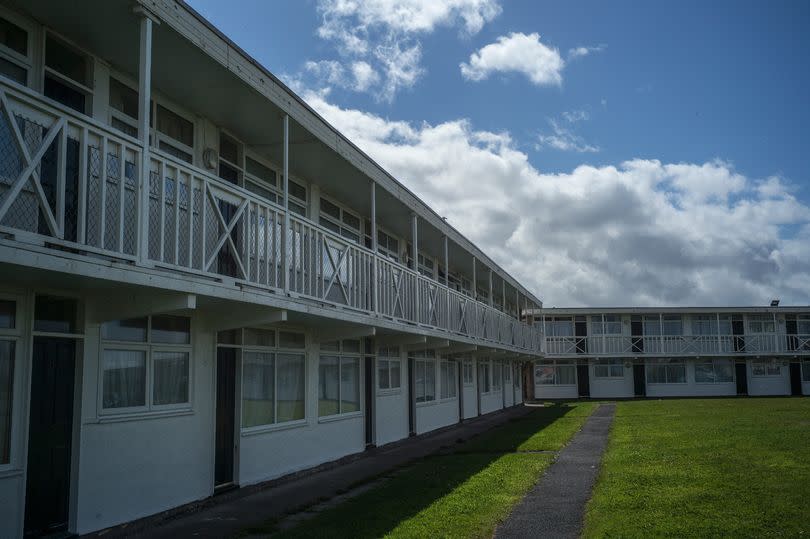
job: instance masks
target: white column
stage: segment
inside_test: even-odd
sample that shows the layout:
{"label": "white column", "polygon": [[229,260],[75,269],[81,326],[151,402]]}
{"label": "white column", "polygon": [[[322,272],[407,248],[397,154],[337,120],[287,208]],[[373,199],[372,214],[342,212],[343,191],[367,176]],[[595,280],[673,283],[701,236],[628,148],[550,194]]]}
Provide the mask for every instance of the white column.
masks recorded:
{"label": "white column", "polygon": [[138,135],[141,145],[141,160],[140,167],[138,226],[138,259],[142,265],[148,260],[149,233],[149,184],[151,164],[149,148],[149,124],[151,96],[152,42],[153,17],[144,9],[139,7],[134,11],[140,15],[139,60],[139,67],[138,80],[139,84],[138,103]]}
{"label": "white column", "polygon": [[418,216],[414,213],[411,214],[412,220],[411,225],[412,239],[412,268],[416,273],[416,285],[414,291],[414,305],[415,311],[414,322],[419,323],[420,319],[420,297],[419,297],[421,288],[420,286],[418,268]]}
{"label": "white column", "polygon": [[378,313],[378,283],[378,237],[376,217],[376,184],[372,179],[371,184],[371,214],[370,218],[371,234],[371,248],[373,253],[372,264],[372,280],[371,284],[373,292],[372,297],[372,309],[374,313]]}
{"label": "white column", "polygon": [[490,307],[494,306],[493,287],[492,269],[488,268],[489,290],[489,305]]}
{"label": "white column", "polygon": [[477,264],[476,262],[476,258],[473,254],[472,259],[472,289],[471,293],[474,300],[477,300],[477,277],[476,268]]}
{"label": "white column", "polygon": [[290,266],[290,261],[288,255],[288,240],[290,224],[289,219],[289,119],[289,115],[285,114],[283,120],[283,190],[284,212],[282,235],[281,239],[282,249],[283,285],[285,294],[290,293],[290,284],[289,280]]}

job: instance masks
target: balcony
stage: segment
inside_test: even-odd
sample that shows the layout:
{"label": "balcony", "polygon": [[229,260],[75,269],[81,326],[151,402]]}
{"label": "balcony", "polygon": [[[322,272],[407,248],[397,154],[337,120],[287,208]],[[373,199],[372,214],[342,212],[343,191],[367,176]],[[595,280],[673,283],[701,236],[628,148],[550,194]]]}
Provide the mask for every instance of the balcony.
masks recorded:
{"label": "balcony", "polygon": [[27,88],[0,81],[0,233],[21,244],[28,243],[71,252],[103,262],[111,259],[154,270],[182,274],[191,279],[224,281],[246,289],[262,290],[401,323],[432,329],[527,353],[540,353],[545,343],[540,326],[529,326],[496,309],[440,284],[326,229],[240,187],[231,184],[156,149],[148,149],[148,175],[144,179],[142,142],[45,100]]}
{"label": "balcony", "polygon": [[572,336],[546,336],[546,355],[552,356],[684,356],[766,354],[810,353],[810,335],[786,334],[752,334],[750,335],[698,335],[692,336],[680,335],[676,336],[644,335],[629,336],[617,335],[603,335],[582,337]]}

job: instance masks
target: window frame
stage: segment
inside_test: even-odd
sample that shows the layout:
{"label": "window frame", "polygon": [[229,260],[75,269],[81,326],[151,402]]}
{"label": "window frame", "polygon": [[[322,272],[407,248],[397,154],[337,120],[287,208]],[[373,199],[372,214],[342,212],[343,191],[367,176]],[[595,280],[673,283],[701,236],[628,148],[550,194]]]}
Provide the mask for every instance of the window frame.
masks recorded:
{"label": "window frame", "polygon": [[[338,236],[345,241],[353,242],[359,245],[363,245],[363,217],[358,213],[350,209],[344,204],[337,201],[332,197],[322,192],[319,196],[319,207],[318,224],[330,232]],[[340,218],[337,218],[323,211],[323,200],[339,209]],[[344,215],[348,215],[358,220],[358,228],[354,228],[344,221]],[[338,229],[337,231],[325,225],[323,220],[334,226]],[[346,233],[356,235],[356,237],[347,236]]]}
{"label": "window frame", "polygon": [[[706,359],[701,359],[694,362],[694,379],[696,384],[703,384],[710,385],[736,383],[735,360],[728,358],[704,358]],[[720,362],[726,362],[730,365],[731,379],[719,381],[715,380],[703,380],[705,381],[698,380],[698,371],[697,366],[700,364],[712,364],[712,373],[716,379],[718,370],[716,364]]]}
{"label": "window frame", "polygon": [[810,383],[810,361],[809,357],[801,360],[801,381],[804,383]]}
{"label": "window frame", "polygon": [[[196,155],[195,151],[198,144],[197,122],[196,115],[169,101],[153,91],[150,106],[150,124],[149,129],[151,141],[150,148],[157,150],[169,156],[173,159],[195,166],[196,162]],[[170,112],[191,123],[193,139],[191,148],[181,141],[179,141],[158,130],[157,123],[158,106],[162,107]],[[190,162],[184,160],[160,148],[161,141],[177,150],[188,154],[192,157]],[[215,176],[219,177],[217,169]]]}
{"label": "window frame", "polygon": [[[152,338],[152,317],[165,315],[147,315],[147,332],[145,341],[131,341],[103,338],[103,324],[99,326],[99,344],[97,413],[100,418],[109,418],[150,416],[178,412],[188,412],[193,411],[194,365],[194,324],[192,316],[175,315],[189,320],[189,342],[182,344],[154,342]],[[108,408],[104,406],[104,378],[105,354],[106,350],[140,351],[145,352],[145,394],[144,405],[138,406],[114,407]],[[154,404],[154,354],[162,352],[183,352],[188,355],[187,392],[187,401],[182,403]]]}
{"label": "window frame", "polygon": [[[0,43],[0,57],[21,68],[26,71],[26,79],[23,85],[30,88],[33,83],[35,77],[34,68],[34,47],[37,30],[36,26],[30,21],[7,8],[0,5],[0,16],[27,33],[27,41],[26,45],[27,55],[24,55],[5,46]],[[16,82],[4,77],[5,82],[17,83]]]}
{"label": "window frame", "polygon": [[[458,399],[458,387],[459,363],[458,361],[446,358],[441,358],[439,361],[439,375],[438,379],[439,393],[438,398],[439,402],[444,402],[456,400]],[[442,391],[445,387],[442,378],[446,372],[448,379],[446,387],[449,393],[445,396]]]}
{"label": "window frame", "polygon": [[[363,353],[363,343],[362,339],[346,339],[344,340],[332,341],[322,344],[318,354],[318,422],[326,422],[343,419],[348,419],[362,416],[365,412],[364,408],[363,389],[364,378],[362,361]],[[338,357],[337,394],[338,412],[333,414],[321,415],[320,410],[320,403],[321,399],[320,394],[320,367],[323,356]],[[343,402],[342,395],[342,376],[344,359],[357,360],[358,410],[354,410],[346,412],[342,411]],[[345,350],[345,342],[354,342],[355,340],[359,343],[357,352]],[[330,345],[338,342],[338,350],[323,350],[322,345]]]}
{"label": "window frame", "polygon": [[[759,360],[752,360],[751,365],[751,373],[752,377],[770,379],[783,377],[782,364],[783,361],[776,358],[772,358],[768,360],[761,359]],[[764,366],[764,373],[759,373],[756,372],[758,364]],[[771,367],[775,366],[778,369],[778,373],[773,373]]]}
{"label": "window frame", "polygon": [[[535,362],[534,371],[534,381],[536,386],[576,387],[578,382],[578,374],[576,371],[576,361],[568,359],[564,360],[556,359],[544,359]],[[552,383],[538,383],[537,376],[538,367],[549,367],[553,368]],[[573,373],[574,375],[572,383],[560,383],[558,379],[562,378],[559,371],[560,368],[566,368],[573,369]]]}
{"label": "window frame", "polygon": [[[477,378],[479,383],[478,390],[481,395],[487,395],[493,393],[492,378],[492,362],[489,358],[484,360],[478,360],[477,364],[478,370],[477,369],[478,376]],[[483,370],[485,377],[480,376],[480,375]]]}
{"label": "window frame", "polygon": [[[107,125],[111,128],[127,136],[133,136],[117,128],[113,124],[113,119],[130,126],[135,132],[134,138],[138,139],[139,131],[139,126],[138,117],[134,118],[115,108],[110,103],[110,94],[112,87],[111,81],[114,80],[133,91],[139,96],[139,92],[138,85],[131,79],[127,76],[111,69],[108,78],[108,101],[107,105],[108,112]],[[150,101],[150,111],[152,107],[152,103]]]}
{"label": "window frame", "polygon": [[[593,363],[594,369],[594,379],[616,380],[623,379],[625,378],[624,360],[620,358],[596,358]],[[607,374],[600,374],[600,367],[603,367],[607,369]],[[615,374],[615,369],[618,367],[621,372],[620,376]]]}
{"label": "window frame", "polygon": [[[689,381],[687,362],[684,358],[656,358],[652,361],[645,364],[645,380],[648,385],[687,385]],[[682,366],[684,370],[683,382],[671,381],[669,378],[669,370],[665,367],[679,367]],[[664,367],[664,381],[662,382],[650,380],[650,374],[653,370],[649,367]]]}
{"label": "window frame", "polygon": [[[403,370],[402,363],[402,359],[398,347],[379,347],[376,359],[376,387],[378,395],[389,395],[401,393],[402,389]],[[397,364],[400,373],[399,378],[399,385],[393,386],[391,380],[391,364]],[[387,364],[385,369],[388,380],[388,387],[381,387],[380,369],[383,364]],[[396,350],[396,353],[392,353],[391,350]]]}
{"label": "window frame", "polygon": [[[11,380],[11,404],[9,430],[8,462],[0,462],[0,474],[22,468],[22,460],[24,456],[24,449],[20,447],[20,438],[22,434],[23,423],[28,420],[21,419],[20,411],[24,409],[23,395],[24,373],[26,367],[22,364],[24,356],[23,348],[27,343],[23,336],[22,326],[24,325],[22,318],[25,299],[22,295],[0,292],[0,300],[11,301],[15,302],[15,323],[13,328],[0,328],[0,340],[14,342],[14,353]],[[33,304],[29,315],[33,318]]]}
{"label": "window frame", "polygon": [[39,81],[43,98],[52,99],[45,95],[45,79],[50,77],[76,91],[85,95],[84,111],[78,111],[56,100],[51,100],[59,105],[88,116],[92,116],[93,102],[95,98],[94,88],[78,82],[48,66],[47,65],[47,41],[50,36],[75,53],[84,56],[88,62],[88,77],[91,83],[95,73],[96,56],[92,54],[71,40],[50,28],[45,27],[41,35],[41,67],[39,75]]}
{"label": "window frame", "polygon": [[[746,331],[746,335],[771,335],[776,333],[776,324],[772,315],[747,315],[745,327]],[[769,324],[771,329],[767,329]],[[759,327],[759,330],[754,328]]]}
{"label": "window frame", "polygon": [[474,385],[475,381],[475,365],[473,359],[464,359],[461,361],[462,365],[462,385],[465,387],[470,387]]}
{"label": "window frame", "polygon": [[[384,257],[389,259],[394,262],[400,263],[401,258],[399,250],[402,244],[402,239],[378,225],[377,228],[377,252]],[[397,242],[397,251],[395,252],[390,249],[387,245],[383,246],[380,242],[381,234],[388,238]]]}

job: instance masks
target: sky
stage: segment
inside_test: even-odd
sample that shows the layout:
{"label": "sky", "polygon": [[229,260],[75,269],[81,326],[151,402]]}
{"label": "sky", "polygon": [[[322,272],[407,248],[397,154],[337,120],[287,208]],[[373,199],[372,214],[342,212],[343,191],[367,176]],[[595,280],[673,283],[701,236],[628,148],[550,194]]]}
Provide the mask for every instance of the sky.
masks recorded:
{"label": "sky", "polygon": [[306,100],[318,112],[550,306],[657,306],[766,305],[775,297],[785,305],[810,305],[810,2],[726,0],[665,2],[578,0],[340,0],[260,1],[190,0],[193,7]]}

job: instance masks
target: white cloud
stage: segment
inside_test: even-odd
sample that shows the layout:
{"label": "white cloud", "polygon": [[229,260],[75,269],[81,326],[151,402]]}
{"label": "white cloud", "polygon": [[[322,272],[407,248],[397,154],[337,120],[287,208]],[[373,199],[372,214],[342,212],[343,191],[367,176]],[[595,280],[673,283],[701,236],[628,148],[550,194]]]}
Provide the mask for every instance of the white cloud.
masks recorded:
{"label": "white cloud", "polygon": [[[421,65],[422,49],[419,37],[434,32],[439,26],[458,27],[462,35],[473,35],[501,13],[500,0],[318,0],[318,11],[323,20],[317,31],[320,38],[334,43],[343,62],[350,65],[355,77],[351,85],[344,82],[341,86],[362,92],[371,92],[379,101],[391,102],[400,91],[412,87],[425,72]],[[319,81],[333,84],[327,76]],[[359,63],[363,71],[359,74],[355,68]]]}
{"label": "white cloud", "polygon": [[[571,151],[579,153],[596,153],[600,151],[600,147],[587,143],[583,137],[577,134],[570,128],[565,126],[559,121],[555,119],[547,119],[551,129],[550,132],[541,133],[538,137],[535,149],[539,151],[547,147],[561,151]],[[571,111],[562,113],[562,117],[569,123],[574,123],[586,120],[589,118],[587,111]]]}
{"label": "white cloud", "polygon": [[810,303],[810,207],[792,196],[790,183],[783,178],[752,179],[734,170],[731,164],[721,161],[670,164],[651,159],[635,159],[612,166],[580,166],[566,173],[550,174],[537,170],[508,134],[476,130],[466,119],[434,125],[392,121],[360,111],[343,109],[328,103],[322,95],[312,94],[305,97],[320,113],[427,202],[549,305],[663,305],[762,304],[777,296],[786,304]]}
{"label": "white cloud", "polygon": [[578,109],[580,110],[564,111],[561,115],[567,122],[572,123],[583,121],[587,121],[589,118],[589,113],[585,110]]}
{"label": "white cloud", "polygon": [[488,44],[471,55],[468,63],[460,63],[461,74],[468,80],[479,81],[487,78],[493,73],[501,73],[516,72],[524,74],[534,84],[539,86],[558,85],[562,84],[562,73],[565,63],[558,50],[541,43],[539,34],[511,33],[507,36],[501,36],[493,43]]}
{"label": "white cloud", "polygon": [[602,44],[595,46],[580,46],[573,48],[569,49],[568,54],[568,59],[571,60],[583,57],[593,53],[601,52],[605,50],[607,46]]}

